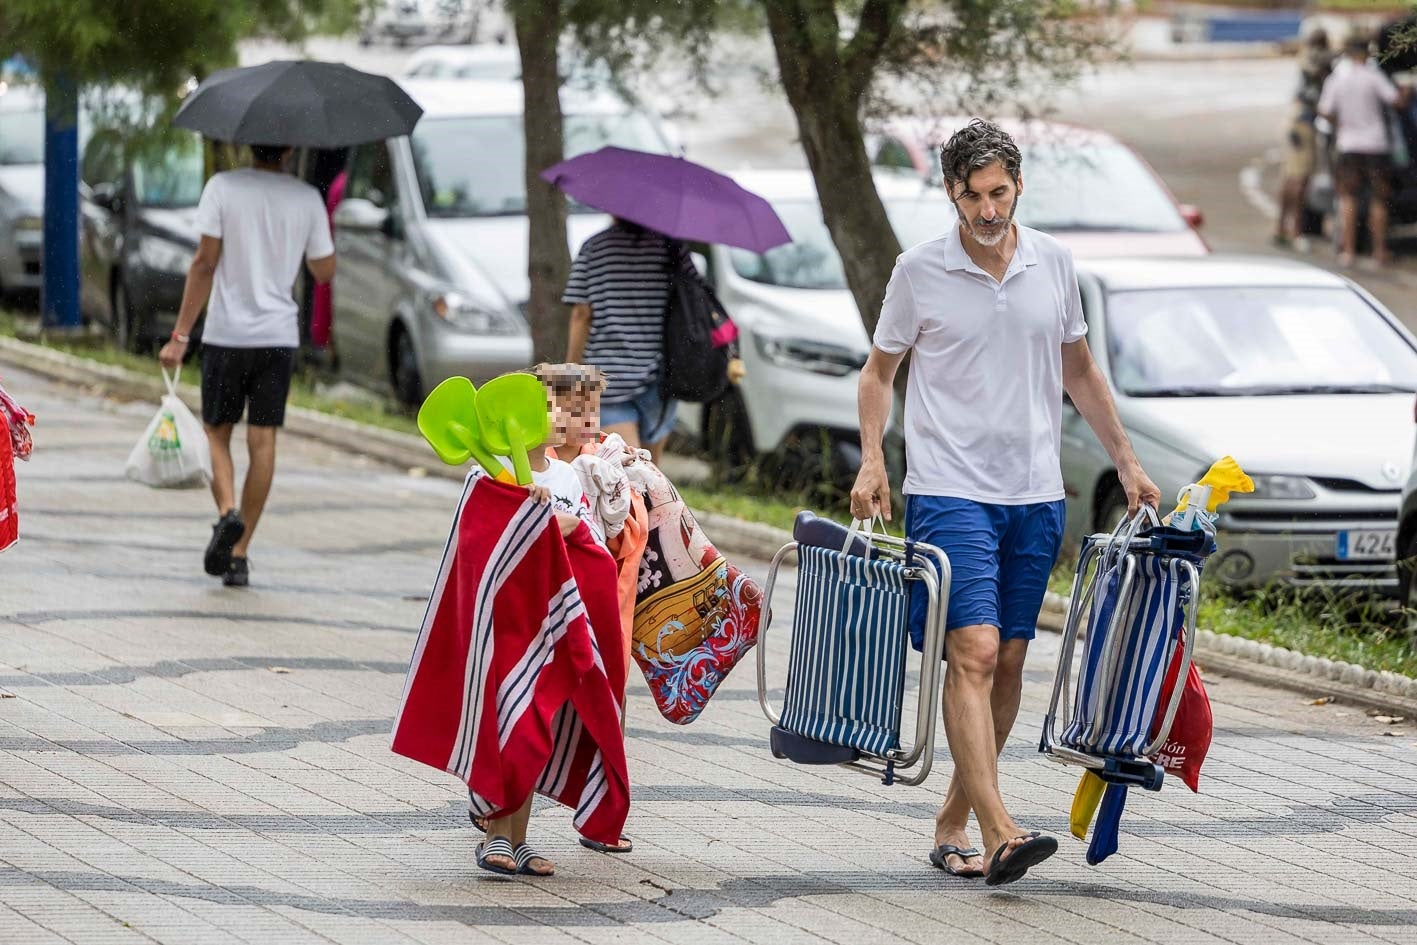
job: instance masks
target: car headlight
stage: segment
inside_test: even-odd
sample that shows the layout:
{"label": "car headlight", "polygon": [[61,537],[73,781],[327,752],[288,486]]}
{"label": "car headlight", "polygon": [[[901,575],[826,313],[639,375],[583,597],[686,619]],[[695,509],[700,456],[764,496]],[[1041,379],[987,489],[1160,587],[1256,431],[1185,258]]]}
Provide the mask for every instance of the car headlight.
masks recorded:
{"label": "car headlight", "polygon": [[448,290],[434,294],[429,303],[436,316],[458,330],[476,334],[503,335],[515,335],[522,329],[516,320],[488,305],[483,304],[462,292]]}
{"label": "car headlight", "polygon": [[1316,498],[1316,494],[1309,480],[1303,477],[1286,475],[1256,475],[1251,477],[1254,484],[1253,498],[1260,499],[1287,500],[1304,500]]}
{"label": "car headlight", "polygon": [[170,240],[149,236],[140,240],[138,256],[142,265],[148,269],[171,274],[183,274],[190,268],[194,251]]}
{"label": "car headlight", "polygon": [[33,232],[42,231],[43,227],[43,219],[39,216],[30,215],[17,218],[14,224],[14,229],[18,231]]}
{"label": "car headlight", "polygon": [[861,369],[866,364],[867,356],[847,347],[804,338],[782,337],[754,333],[755,344],[761,357],[780,366],[836,377],[845,376]]}

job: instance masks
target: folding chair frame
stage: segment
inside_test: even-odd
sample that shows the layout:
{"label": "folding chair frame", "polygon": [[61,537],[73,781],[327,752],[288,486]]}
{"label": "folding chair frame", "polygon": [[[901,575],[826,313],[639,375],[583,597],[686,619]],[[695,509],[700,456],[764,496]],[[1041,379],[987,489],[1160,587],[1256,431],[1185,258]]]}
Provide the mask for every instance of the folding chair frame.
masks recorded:
{"label": "folding chair frame", "polygon": [[[1122,555],[1117,597],[1125,601],[1135,580],[1138,553],[1154,553],[1148,540],[1136,537],[1146,518],[1159,525],[1154,511],[1145,506],[1130,520],[1124,518],[1114,532],[1094,534],[1084,541],[1072,589],[1071,601],[1064,628],[1051,698],[1039,750],[1060,763],[1100,770],[1107,767],[1107,757],[1062,746],[1060,731],[1066,731],[1074,718],[1070,686],[1074,649],[1096,593],[1103,562],[1087,577],[1095,559]],[[1155,738],[1143,747],[1141,757],[1150,757],[1166,743],[1179,708],[1194,650],[1200,587],[1199,569],[1189,560],[1175,556],[1166,564],[1172,581],[1186,581],[1191,591],[1183,625],[1183,640],[1168,640],[1164,664],[1169,667],[1179,641],[1182,651],[1180,670]],[[1103,702],[1085,730],[1081,742],[1095,747],[1101,734],[1097,729],[1110,711],[1116,688],[1113,678],[1125,638],[1122,607],[1115,607],[1105,630],[1103,660],[1099,681],[1103,694]]]}
{"label": "folding chair frame", "polygon": [[[938,564],[940,579],[928,563],[907,566],[905,578],[925,583],[929,602],[921,655],[920,694],[916,719],[914,743],[909,750],[892,749],[879,756],[869,756],[839,765],[881,778],[885,783],[917,785],[923,782],[931,771],[941,688],[941,667],[952,572],[949,560],[943,551],[935,546],[882,534],[862,534],[875,549],[898,561],[907,560],[907,547],[915,556],[928,555]],[[785,558],[800,546],[795,540],[783,546],[772,560],[764,588],[757,643],[758,692],[760,705],[766,717],[775,725],[780,724],[780,714],[770,702],[767,689],[766,639],[771,611],[771,602],[779,569]]]}

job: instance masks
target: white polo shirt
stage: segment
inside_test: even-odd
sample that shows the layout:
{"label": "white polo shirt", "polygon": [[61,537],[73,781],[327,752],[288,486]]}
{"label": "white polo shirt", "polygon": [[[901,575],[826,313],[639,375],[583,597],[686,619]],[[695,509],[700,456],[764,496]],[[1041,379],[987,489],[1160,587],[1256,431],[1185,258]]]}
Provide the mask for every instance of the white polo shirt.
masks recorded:
{"label": "white polo shirt", "polygon": [[874,346],[892,354],[913,350],[905,409],[905,436],[908,469],[903,488],[906,494],[945,496],[1014,506],[1064,498],[1060,461],[1062,386],[1061,345],[1083,339],[1086,329],[1072,254],[1051,236],[1017,224],[1017,248],[1001,283],[969,259],[956,224],[943,236],[910,248],[897,259],[873,339]]}

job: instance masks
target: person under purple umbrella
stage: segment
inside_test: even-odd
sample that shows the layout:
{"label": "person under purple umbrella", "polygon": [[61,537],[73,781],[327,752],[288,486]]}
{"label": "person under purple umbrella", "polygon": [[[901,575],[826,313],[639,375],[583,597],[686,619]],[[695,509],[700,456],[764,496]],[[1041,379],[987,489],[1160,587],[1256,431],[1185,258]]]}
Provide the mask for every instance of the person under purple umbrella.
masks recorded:
{"label": "person under purple umbrella", "polygon": [[662,399],[659,380],[665,314],[675,274],[697,275],[686,247],[658,232],[616,217],[610,226],[588,238],[575,258],[562,300],[571,307],[567,362],[591,365],[607,376],[607,385],[601,397],[601,424],[605,434],[619,434],[631,448],[645,446],[657,464],[676,417],[677,401]]}
{"label": "person under purple umbrella", "polygon": [[[608,147],[558,163],[539,176],[575,199],[614,216],[612,225],[586,241],[575,260],[562,300],[572,306],[567,361],[597,366],[609,379],[600,404],[603,431],[620,434],[631,447],[645,446],[657,463],[676,416],[676,402],[662,398],[659,381],[667,304],[676,278],[700,278],[682,241],[719,243],[760,252],[791,241],[783,223],[769,204],[724,175],[679,157]],[[742,365],[730,362],[730,379],[736,381]]]}

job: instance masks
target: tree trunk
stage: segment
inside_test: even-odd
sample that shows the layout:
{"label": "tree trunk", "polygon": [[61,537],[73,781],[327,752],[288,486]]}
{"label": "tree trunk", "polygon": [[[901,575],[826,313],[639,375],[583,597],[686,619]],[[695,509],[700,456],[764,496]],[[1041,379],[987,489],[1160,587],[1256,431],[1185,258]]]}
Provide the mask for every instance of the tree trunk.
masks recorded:
{"label": "tree trunk", "polygon": [[784,90],[797,121],[799,133],[820,200],[824,221],[842,260],[846,279],[869,335],[874,332],[884,294],[900,246],[875,188],[858,113],[860,99],[853,89],[854,79],[843,67],[835,3],[818,0],[765,0],[764,4]]}
{"label": "tree trunk", "polygon": [[535,361],[563,361],[567,352],[568,318],[561,297],[571,264],[566,237],[567,205],[563,194],[540,179],[539,172],[564,159],[563,118],[559,97],[561,82],[558,58],[558,43],[562,29],[562,0],[521,0],[511,5],[515,33],[520,54],[524,97],[525,170],[529,231],[528,274],[531,286],[526,312],[530,324]]}

